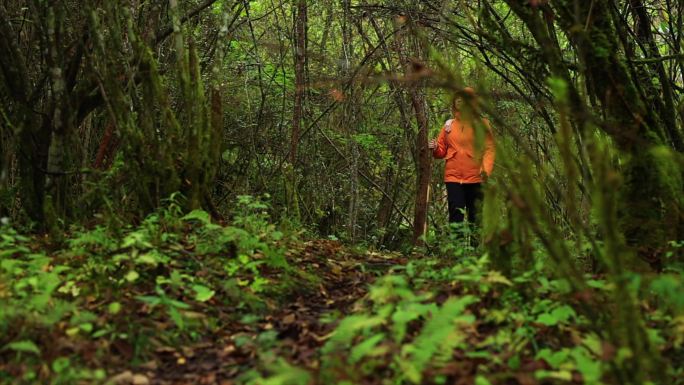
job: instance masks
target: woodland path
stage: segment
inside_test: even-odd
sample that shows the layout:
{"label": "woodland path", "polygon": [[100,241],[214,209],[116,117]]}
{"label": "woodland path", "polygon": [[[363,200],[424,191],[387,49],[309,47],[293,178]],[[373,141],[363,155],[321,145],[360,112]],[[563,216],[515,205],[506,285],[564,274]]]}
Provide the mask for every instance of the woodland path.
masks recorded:
{"label": "woodland path", "polygon": [[[304,249],[292,258],[294,264],[311,266],[311,272],[322,280],[315,290],[308,289],[292,296],[290,300],[278,305],[274,304],[266,311],[267,315],[252,323],[235,322],[224,325],[218,332],[193,345],[186,346],[180,349],[168,348],[157,349],[153,358],[139,367],[130,370],[147,378],[150,384],[166,385],[185,384],[234,384],[235,377],[269,360],[263,355],[265,345],[274,356],[287,359],[292,365],[315,370],[319,364],[317,354],[336,322],[321,322],[326,314],[346,315],[352,310],[354,303],[365,295],[370,283],[394,266],[406,264],[406,258],[396,254],[354,254],[343,248],[338,242],[321,240],[307,243]],[[271,343],[263,342],[263,338],[272,338]]]}

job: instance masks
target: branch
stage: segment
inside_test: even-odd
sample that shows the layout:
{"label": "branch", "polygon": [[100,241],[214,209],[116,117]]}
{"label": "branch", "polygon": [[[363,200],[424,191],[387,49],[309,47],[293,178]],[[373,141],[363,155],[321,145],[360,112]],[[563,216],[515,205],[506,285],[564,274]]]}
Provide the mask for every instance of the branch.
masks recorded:
{"label": "branch", "polygon": [[[99,91],[99,87],[95,84],[90,84],[82,90],[83,96],[76,99],[82,100],[78,108],[77,122],[81,122],[85,117],[102,104],[105,101]],[[207,0],[181,18],[181,25],[205,9],[217,2],[219,0]],[[173,33],[173,26],[169,26],[157,32],[154,39],[155,46],[159,44],[165,39]]]}
{"label": "branch", "polygon": [[636,59],[632,59],[628,60],[632,63],[641,64],[648,64],[662,62],[668,60],[680,59],[684,59],[684,54],[678,53],[680,54],[673,54],[659,57],[651,58]]}
{"label": "branch", "polygon": [[24,103],[28,102],[27,98],[29,93],[28,86],[28,71],[26,65],[25,59],[11,37],[14,36],[12,27],[4,6],[0,8],[0,52],[3,52],[0,56],[0,70],[2,71],[3,77],[12,97]]}
{"label": "branch", "polygon": [[[197,15],[202,11],[217,2],[219,0],[205,0],[204,2],[184,16],[180,19],[180,23],[183,24],[188,20]],[[166,38],[173,33],[173,27],[174,26],[170,25],[165,28],[157,32],[155,36],[155,45],[160,43]]]}

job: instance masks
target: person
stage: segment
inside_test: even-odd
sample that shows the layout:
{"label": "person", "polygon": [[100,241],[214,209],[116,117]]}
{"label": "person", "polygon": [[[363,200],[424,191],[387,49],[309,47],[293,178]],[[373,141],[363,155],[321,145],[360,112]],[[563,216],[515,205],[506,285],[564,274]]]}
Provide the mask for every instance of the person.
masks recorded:
{"label": "person", "polygon": [[[477,206],[482,197],[482,184],[491,174],[494,165],[495,155],[495,145],[489,122],[486,118],[480,118],[477,112],[477,97],[473,88],[467,87],[463,91],[468,97],[469,108],[462,112],[463,98],[459,94],[452,100],[452,119],[447,120],[438,137],[429,141],[429,148],[433,150],[433,157],[440,159],[445,159],[444,179],[447,191],[447,199],[450,224],[464,222],[465,218],[463,210],[467,213],[468,222],[475,223],[477,215]],[[477,128],[473,124],[477,119],[481,122],[480,128],[484,128],[484,146],[476,146]]]}

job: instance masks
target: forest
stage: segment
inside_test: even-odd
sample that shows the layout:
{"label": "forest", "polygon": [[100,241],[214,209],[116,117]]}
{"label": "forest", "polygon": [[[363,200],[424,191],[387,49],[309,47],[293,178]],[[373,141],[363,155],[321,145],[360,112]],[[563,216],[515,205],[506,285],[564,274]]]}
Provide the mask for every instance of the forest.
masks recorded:
{"label": "forest", "polygon": [[0,0],[0,384],[447,385],[625,384],[630,385],[684,385],[684,0]]}

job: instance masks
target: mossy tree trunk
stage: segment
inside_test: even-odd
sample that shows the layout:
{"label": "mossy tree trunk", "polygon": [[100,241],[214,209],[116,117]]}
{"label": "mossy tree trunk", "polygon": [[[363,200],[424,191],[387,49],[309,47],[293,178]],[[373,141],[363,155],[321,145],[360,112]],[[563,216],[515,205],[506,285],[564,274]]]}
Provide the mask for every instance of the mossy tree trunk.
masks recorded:
{"label": "mossy tree trunk", "polygon": [[[220,129],[212,126],[199,70],[200,64],[192,44],[186,49],[184,39],[179,39],[182,25],[217,1],[206,0],[187,10],[173,9],[174,23],[168,24],[164,18],[144,18],[155,11],[156,7],[128,6],[120,2],[106,2],[97,7],[76,1],[48,2],[5,3],[0,8],[0,94],[3,102],[3,133],[10,133],[13,156],[18,164],[18,202],[28,218],[42,228],[50,218],[67,218],[80,207],[79,199],[68,199],[78,194],[83,187],[71,181],[81,180],[82,159],[90,159],[81,144],[90,142],[90,138],[79,141],[76,135],[83,122],[95,111],[98,119],[110,119],[101,126],[113,126],[112,134],[123,145],[119,148],[124,155],[128,186],[138,198],[131,204],[142,212],[153,210],[172,192],[182,190],[188,199],[188,208],[204,206],[208,203],[207,184],[213,180],[219,149]],[[159,59],[152,56],[150,47],[168,49],[165,39],[174,35],[178,71],[174,74],[179,81],[177,88],[164,86],[157,68]],[[181,94],[178,104],[169,99]],[[171,112],[171,102],[181,107]],[[176,131],[182,122],[184,131]]]}
{"label": "mossy tree trunk", "polygon": [[[663,100],[673,96],[655,83],[659,71],[643,67],[641,63],[626,57],[628,38],[620,35],[620,28],[625,28],[624,15],[619,15],[616,5],[609,1],[574,1],[524,2],[505,0],[532,34],[551,76],[549,83],[560,106],[580,129],[579,134],[589,136],[591,128],[598,127],[607,134],[620,152],[621,163],[616,169],[609,158],[594,150],[595,191],[592,197],[601,234],[605,238],[602,252],[605,267],[616,286],[615,294],[616,312],[614,317],[600,321],[614,345],[629,349],[632,357],[617,366],[615,372],[621,383],[642,384],[648,380],[662,377],[661,361],[647,335],[636,303],[630,294],[628,283],[631,272],[643,268],[642,260],[655,264],[668,241],[678,239],[681,225],[682,191],[681,153],[677,152],[681,131],[667,106],[672,102]],[[576,62],[568,61],[568,52],[561,49],[560,40],[567,41]],[[571,72],[579,73],[581,77],[570,77]],[[581,89],[586,90],[587,97],[581,96]],[[633,19],[644,22],[637,14]]]}
{"label": "mossy tree trunk", "polygon": [[[583,131],[591,124],[597,125],[612,138],[624,156],[620,209],[620,227],[628,244],[635,249],[642,258],[650,262],[656,262],[663,247],[671,240],[677,239],[681,221],[682,170],[675,157],[682,155],[665,156],[661,148],[674,150],[681,141],[681,129],[666,108],[673,102],[663,100],[671,97],[671,93],[664,92],[659,96],[652,76],[638,76],[646,70],[625,57],[618,27],[622,22],[610,2],[572,2],[560,0],[534,6],[530,4],[511,0],[506,2],[525,24],[536,40],[552,75],[563,80],[568,90],[568,101],[572,116]],[[596,100],[603,118],[599,120],[591,116],[590,108],[586,105],[570,76],[571,66],[564,60],[558,40],[554,35],[554,21],[572,45],[579,61],[590,99]],[[674,226],[663,227],[666,223]]]}

